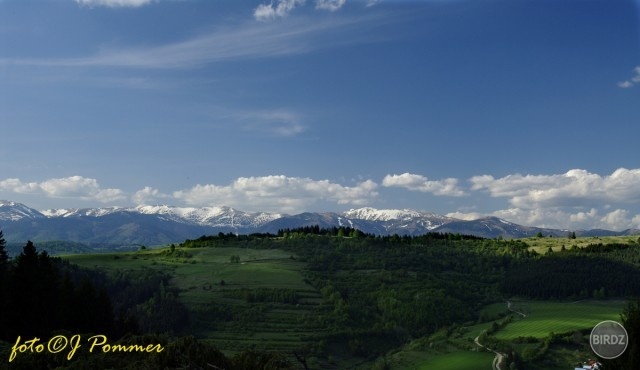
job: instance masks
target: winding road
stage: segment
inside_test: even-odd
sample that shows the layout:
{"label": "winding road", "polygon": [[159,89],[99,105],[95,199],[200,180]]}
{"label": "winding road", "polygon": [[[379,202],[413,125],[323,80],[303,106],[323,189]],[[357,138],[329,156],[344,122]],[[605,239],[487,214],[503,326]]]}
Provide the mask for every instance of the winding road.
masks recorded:
{"label": "winding road", "polygon": [[502,370],[501,366],[500,366],[502,362],[505,355],[502,353],[494,350],[483,345],[479,342],[479,336],[477,336],[474,340],[475,344],[480,347],[492,352],[496,355],[494,358],[492,365],[492,370]]}
{"label": "winding road", "polygon": [[[479,336],[474,338],[475,344],[480,347],[492,352],[496,355],[494,358],[492,365],[492,370],[502,370],[501,366],[504,358],[505,354],[497,351],[493,349],[487,347],[481,344],[479,340]],[[524,318],[528,316],[521,312],[512,309],[512,305],[511,301],[507,301],[507,309],[510,311],[520,315]]]}

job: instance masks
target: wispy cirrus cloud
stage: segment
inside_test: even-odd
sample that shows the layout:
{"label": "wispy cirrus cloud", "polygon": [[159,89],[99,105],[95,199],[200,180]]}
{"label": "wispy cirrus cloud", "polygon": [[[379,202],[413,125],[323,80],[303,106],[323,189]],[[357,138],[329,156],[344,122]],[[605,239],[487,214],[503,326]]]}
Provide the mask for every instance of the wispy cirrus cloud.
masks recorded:
{"label": "wispy cirrus cloud", "polygon": [[449,178],[441,180],[429,180],[427,177],[420,175],[408,173],[404,173],[399,175],[386,175],[382,182],[382,186],[387,187],[399,187],[414,191],[429,193],[440,196],[453,196],[457,197],[466,195],[465,191],[458,186],[458,179],[453,178]]}
{"label": "wispy cirrus cloud", "polygon": [[201,206],[215,204],[230,204],[236,207],[249,210],[288,212],[301,212],[319,201],[334,202],[338,204],[365,205],[374,198],[378,196],[376,183],[370,180],[366,180],[353,186],[346,186],[326,180],[315,180],[310,178],[292,177],[279,175],[257,177],[241,177],[226,185],[207,184],[203,185],[197,185],[189,189],[173,192],[173,197],[190,205]]}
{"label": "wispy cirrus cloud", "polygon": [[338,10],[344,6],[346,2],[346,0],[317,0],[316,3],[316,9],[328,10],[333,12]]}
{"label": "wispy cirrus cloud", "polygon": [[306,127],[302,124],[302,120],[300,115],[290,110],[284,109],[276,109],[272,110],[252,111],[244,111],[231,114],[231,117],[240,125],[242,130],[271,136],[286,137],[290,137],[298,135],[305,131]]}
{"label": "wispy cirrus cloud", "polygon": [[86,6],[94,6],[117,7],[138,7],[150,4],[155,0],[75,0],[78,4]]}
{"label": "wispy cirrus cloud", "polygon": [[126,194],[120,189],[108,188],[102,188],[99,184],[96,179],[87,178],[80,176],[73,176],[69,177],[49,179],[42,182],[24,182],[17,178],[11,178],[0,181],[0,191],[21,194],[33,194],[42,195],[52,198],[75,198],[83,200],[92,200],[105,203],[122,200],[126,198]]}
{"label": "wispy cirrus cloud", "polygon": [[381,0],[366,0],[366,4],[365,5],[367,8],[370,7],[374,6],[381,2]]}
{"label": "wispy cirrus cloud", "polygon": [[367,32],[353,33],[349,36],[344,35],[338,40],[333,36],[342,30],[356,25],[375,24],[374,16],[362,16],[360,17],[322,19],[311,22],[307,19],[297,19],[284,22],[249,22],[231,27],[222,27],[205,32],[186,40],[155,46],[119,47],[102,48],[97,53],[87,56],[60,58],[0,58],[0,66],[68,67],[73,68],[107,67],[124,68],[159,69],[178,69],[197,68],[209,64],[228,61],[278,57],[303,54],[326,48],[362,42],[368,38]]}

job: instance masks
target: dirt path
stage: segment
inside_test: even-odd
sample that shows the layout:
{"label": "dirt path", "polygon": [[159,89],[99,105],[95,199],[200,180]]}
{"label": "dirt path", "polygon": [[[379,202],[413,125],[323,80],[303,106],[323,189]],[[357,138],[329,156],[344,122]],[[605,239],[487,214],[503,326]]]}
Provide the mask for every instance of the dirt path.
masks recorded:
{"label": "dirt path", "polygon": [[474,340],[475,344],[480,347],[492,352],[496,355],[494,358],[492,365],[492,370],[502,370],[501,365],[503,360],[504,354],[487,347],[483,345],[479,342],[479,336],[477,336]]}
{"label": "dirt path", "polygon": [[[496,355],[493,360],[492,367],[493,370],[502,370],[501,365],[503,361],[505,354],[504,354],[493,349],[487,347],[481,344],[479,340],[479,335],[474,340],[475,344],[480,347],[492,352]],[[521,312],[512,309],[512,303],[509,301],[507,301],[507,309],[510,311],[520,315],[524,318],[528,316]]]}
{"label": "dirt path", "polygon": [[510,307],[512,307],[512,303],[509,301],[507,301],[507,307],[509,311],[516,313],[520,315],[524,318],[528,317],[527,316],[527,315],[521,312],[515,310]]}

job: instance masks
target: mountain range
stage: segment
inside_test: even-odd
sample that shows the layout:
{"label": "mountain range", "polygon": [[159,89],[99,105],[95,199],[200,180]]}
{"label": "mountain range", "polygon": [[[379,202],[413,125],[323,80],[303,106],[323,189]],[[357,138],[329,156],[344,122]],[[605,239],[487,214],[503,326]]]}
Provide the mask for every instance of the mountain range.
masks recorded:
{"label": "mountain range", "polygon": [[[508,238],[519,238],[533,236],[540,233],[546,236],[566,237],[569,230],[541,228],[520,225],[495,217],[486,217],[470,221],[457,219],[436,214],[407,209],[399,210],[381,210],[367,207],[339,213],[333,212],[314,213],[308,212],[293,215],[259,212],[246,212],[224,206],[216,207],[178,207],[165,205],[151,206],[68,209],[52,209],[39,211],[20,203],[0,200],[0,229],[8,242],[43,241],[70,241],[95,246],[120,246],[153,245],[176,243],[206,235],[231,232],[240,234],[261,233],[275,233],[280,229],[319,225],[322,229],[337,226],[353,227],[367,233],[379,235],[420,235],[429,232],[444,232],[474,235],[489,238],[501,237]],[[637,228],[617,232],[597,229],[593,230],[575,230],[576,236],[599,236],[640,234]]]}

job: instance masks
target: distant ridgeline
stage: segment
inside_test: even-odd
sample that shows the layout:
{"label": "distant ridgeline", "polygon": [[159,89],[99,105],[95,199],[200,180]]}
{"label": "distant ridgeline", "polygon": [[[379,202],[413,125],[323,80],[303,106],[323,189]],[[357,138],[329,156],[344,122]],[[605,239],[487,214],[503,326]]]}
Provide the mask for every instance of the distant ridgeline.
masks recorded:
{"label": "distant ridgeline", "polygon": [[[279,230],[277,234],[236,235],[231,233],[206,236],[180,244],[176,248],[279,248],[289,251],[307,265],[306,281],[321,292],[325,308],[313,324],[330,330],[317,339],[326,345],[315,349],[315,353],[327,353],[339,357],[375,358],[415,338],[431,335],[439,329],[476,322],[481,307],[517,296],[522,298],[572,301],[584,299],[631,298],[640,296],[640,246],[637,242],[605,244],[591,244],[584,248],[574,248],[540,254],[529,248],[524,240],[483,239],[475,236],[445,233],[429,233],[422,236],[377,236],[349,228],[334,228],[305,227]],[[524,361],[508,343],[502,343],[504,352],[512,354],[507,361],[517,365],[511,368],[525,368]],[[544,360],[545,350],[540,350],[535,358],[529,357],[530,364]],[[557,335],[551,340],[563,343],[564,337]]]}
{"label": "distant ridgeline", "polygon": [[[17,335],[47,337],[59,329],[110,333],[113,337],[145,342],[159,341],[168,349],[160,356],[135,357],[148,368],[206,368],[245,369],[342,368],[347,364],[362,363],[370,369],[374,361],[414,339],[480,322],[480,312],[483,307],[515,296],[537,299],[578,300],[640,297],[640,245],[636,242],[601,245],[597,244],[542,254],[535,252],[522,240],[489,239],[451,233],[430,233],[420,236],[378,236],[347,227],[309,227],[282,229],[275,234],[238,235],[230,233],[205,236],[157,250],[148,250],[109,257],[111,269],[83,269],[36,251],[30,242],[14,260],[4,259],[0,277],[1,339],[13,345]],[[204,258],[206,250],[216,251],[217,266],[242,271],[265,261],[248,259],[252,252],[277,250],[287,257],[273,260],[278,263],[300,266],[300,280],[312,292],[300,292],[286,286],[233,285],[218,277]],[[268,314],[279,310],[285,312],[306,312],[288,320],[285,315],[277,325],[297,325],[305,333],[295,347],[264,352],[258,349],[269,340],[254,335]],[[178,289],[176,280],[189,278],[175,273],[177,266],[193,274],[205,272],[206,281],[198,280],[197,297],[219,297],[213,302],[194,307],[182,296],[188,288]],[[225,346],[236,340],[248,346],[231,358],[222,353],[232,348],[216,348],[198,340],[185,334],[236,330],[217,344]],[[508,368],[531,368],[544,359],[543,350],[527,360],[522,358],[517,347],[504,342]],[[74,360],[79,364],[103,361],[113,368],[130,368],[136,362],[125,356],[98,357],[85,355]],[[34,365],[43,358],[34,355],[21,357],[25,364]],[[640,368],[630,361],[623,368]],[[629,324],[630,333],[640,333],[633,325]],[[376,361],[377,368],[385,368],[385,362]],[[48,316],[43,316],[42,307],[47,307]]]}

